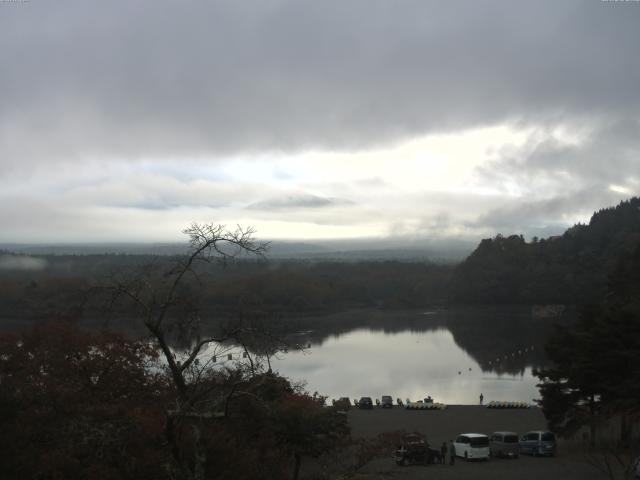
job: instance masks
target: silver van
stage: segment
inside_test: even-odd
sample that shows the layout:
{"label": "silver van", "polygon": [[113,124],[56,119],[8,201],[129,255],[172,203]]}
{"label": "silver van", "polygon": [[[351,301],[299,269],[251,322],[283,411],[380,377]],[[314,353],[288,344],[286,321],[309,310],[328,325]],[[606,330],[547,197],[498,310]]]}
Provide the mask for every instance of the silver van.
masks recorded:
{"label": "silver van", "polygon": [[491,434],[489,439],[490,455],[494,457],[504,457],[517,458],[519,454],[519,438],[517,433],[506,431],[499,431]]}
{"label": "silver van", "polygon": [[540,456],[544,455],[553,456],[556,454],[556,439],[554,434],[549,431],[531,431],[526,433],[520,438],[519,445],[519,452],[525,454],[530,454],[534,456]]}

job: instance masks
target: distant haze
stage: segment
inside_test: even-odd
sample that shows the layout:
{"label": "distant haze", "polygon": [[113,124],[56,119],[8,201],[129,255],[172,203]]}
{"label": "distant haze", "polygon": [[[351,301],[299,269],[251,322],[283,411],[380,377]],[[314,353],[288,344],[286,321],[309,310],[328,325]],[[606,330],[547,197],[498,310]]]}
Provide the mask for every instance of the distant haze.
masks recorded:
{"label": "distant haze", "polygon": [[[291,259],[296,260],[327,261],[383,261],[387,260],[406,261],[426,261],[438,263],[456,263],[466,257],[477,246],[473,242],[452,239],[444,241],[394,239],[390,238],[377,240],[367,239],[353,239],[326,241],[320,240],[302,242],[275,240],[269,243],[266,258],[273,260]],[[0,249],[13,254],[30,255],[78,255],[113,254],[134,254],[171,255],[182,254],[189,248],[186,243],[84,243],[66,244],[0,244]],[[26,269],[43,268],[45,264],[40,265],[34,262],[45,262],[37,258],[6,255],[0,257],[0,269]]]}
{"label": "distant haze", "polygon": [[498,233],[546,236],[561,233],[568,225],[588,219],[592,211],[640,193],[640,66],[640,3],[587,0],[509,2],[498,0],[442,2],[425,0],[285,1],[55,1],[0,2],[0,173],[0,243],[181,242],[181,230],[193,221],[254,226],[260,238],[303,241],[366,239],[428,250],[426,239],[445,245],[451,237],[471,241]]}

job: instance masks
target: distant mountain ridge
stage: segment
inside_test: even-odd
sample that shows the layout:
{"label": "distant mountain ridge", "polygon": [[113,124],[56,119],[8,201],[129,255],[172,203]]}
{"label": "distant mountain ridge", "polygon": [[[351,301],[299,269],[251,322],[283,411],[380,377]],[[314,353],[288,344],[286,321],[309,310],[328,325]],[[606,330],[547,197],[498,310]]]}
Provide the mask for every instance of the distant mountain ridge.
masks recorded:
{"label": "distant mountain ridge", "polygon": [[619,262],[640,247],[640,198],[634,197],[613,207],[602,209],[594,213],[587,225],[578,224],[568,229],[563,235],[526,242],[521,235],[501,236],[482,240],[474,252],[455,269],[451,287],[452,300],[457,303],[481,304],[488,303],[515,304],[584,304],[602,297],[606,291],[608,277]]}

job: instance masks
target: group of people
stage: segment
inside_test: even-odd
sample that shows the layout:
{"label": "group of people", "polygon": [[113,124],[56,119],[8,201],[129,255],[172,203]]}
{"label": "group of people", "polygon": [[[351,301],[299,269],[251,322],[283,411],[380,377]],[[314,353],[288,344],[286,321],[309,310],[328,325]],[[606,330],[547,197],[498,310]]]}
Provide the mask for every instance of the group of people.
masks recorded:
{"label": "group of people", "polygon": [[449,460],[449,465],[453,466],[455,463],[455,459],[456,455],[455,446],[452,440],[449,441],[449,446],[447,446],[447,442],[443,442],[440,448],[441,458],[441,463],[444,464],[446,463],[447,452],[450,455]]}

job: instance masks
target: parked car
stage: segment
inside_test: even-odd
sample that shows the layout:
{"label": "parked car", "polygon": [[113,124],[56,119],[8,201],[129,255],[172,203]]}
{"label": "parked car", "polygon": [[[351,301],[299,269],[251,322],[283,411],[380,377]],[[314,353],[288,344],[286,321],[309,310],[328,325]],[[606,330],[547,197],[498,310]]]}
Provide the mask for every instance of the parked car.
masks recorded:
{"label": "parked car", "polygon": [[373,407],[373,403],[371,397],[361,397],[359,401],[358,402],[358,408],[363,409],[372,409]]}
{"label": "parked car", "polygon": [[554,434],[549,431],[530,431],[522,435],[519,442],[519,452],[525,454],[530,454],[536,456],[541,456],[545,455],[552,456],[556,455],[556,439]]}
{"label": "parked car", "polygon": [[342,410],[349,410],[351,406],[351,402],[349,398],[347,397],[340,397],[339,399],[334,401],[333,405],[338,408]]}
{"label": "parked car", "polygon": [[459,435],[455,441],[454,444],[456,456],[464,458],[465,460],[478,459],[483,459],[488,460],[490,451],[489,448],[489,438],[487,435],[476,433],[465,433]]}
{"label": "parked car", "polygon": [[393,408],[393,400],[391,396],[387,395],[383,395],[381,398],[381,407],[384,408]]}
{"label": "parked car", "polygon": [[397,465],[422,464],[426,465],[434,463],[435,459],[440,456],[439,451],[430,448],[428,443],[422,434],[415,432],[417,433],[407,434],[403,436],[401,445],[399,445],[395,452],[395,460]]}
{"label": "parked car", "polygon": [[489,441],[490,455],[496,457],[506,457],[517,458],[519,454],[519,438],[517,433],[504,431],[493,432]]}

